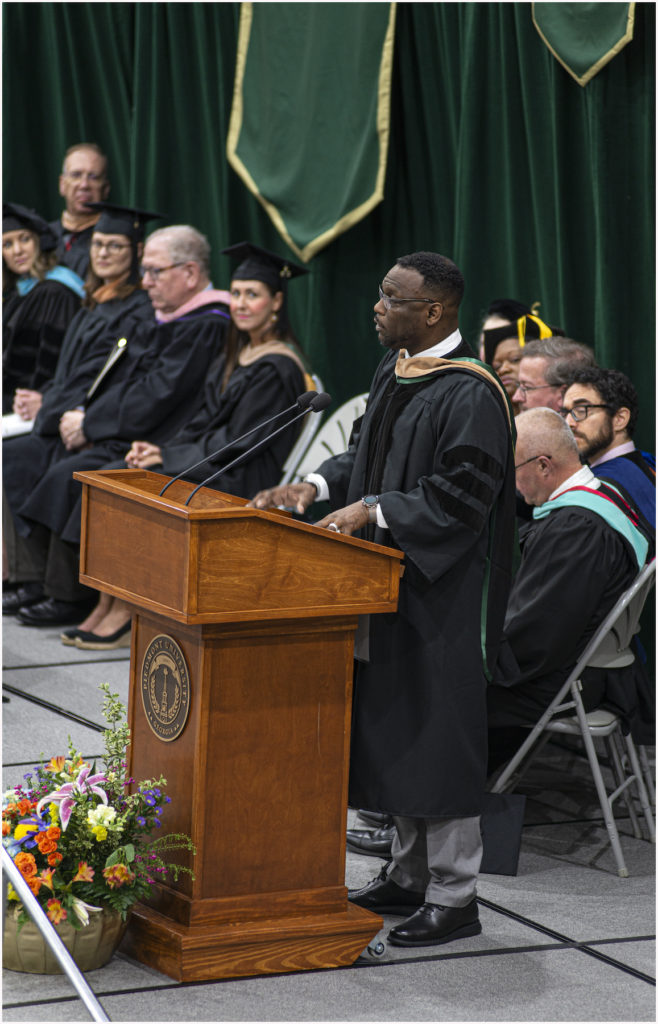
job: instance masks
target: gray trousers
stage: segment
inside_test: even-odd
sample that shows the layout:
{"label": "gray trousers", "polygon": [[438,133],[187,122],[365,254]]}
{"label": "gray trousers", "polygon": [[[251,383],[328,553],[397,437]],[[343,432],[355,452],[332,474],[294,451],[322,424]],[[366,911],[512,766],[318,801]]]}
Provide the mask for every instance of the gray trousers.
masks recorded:
{"label": "gray trousers", "polygon": [[396,832],[392,847],[392,861],[388,874],[398,885],[416,892],[425,892],[427,902],[448,907],[463,907],[476,897],[476,884],[483,852],[479,816],[455,819],[433,819],[400,817],[394,816]]}

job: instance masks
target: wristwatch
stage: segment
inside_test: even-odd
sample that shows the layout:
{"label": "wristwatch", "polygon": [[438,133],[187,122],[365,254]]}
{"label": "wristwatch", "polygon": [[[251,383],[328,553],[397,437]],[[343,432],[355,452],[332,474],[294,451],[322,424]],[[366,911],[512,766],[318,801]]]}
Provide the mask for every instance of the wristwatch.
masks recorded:
{"label": "wristwatch", "polygon": [[377,519],[377,510],[379,503],[379,496],[371,494],[362,497],[362,505],[367,510],[369,523],[376,523]]}

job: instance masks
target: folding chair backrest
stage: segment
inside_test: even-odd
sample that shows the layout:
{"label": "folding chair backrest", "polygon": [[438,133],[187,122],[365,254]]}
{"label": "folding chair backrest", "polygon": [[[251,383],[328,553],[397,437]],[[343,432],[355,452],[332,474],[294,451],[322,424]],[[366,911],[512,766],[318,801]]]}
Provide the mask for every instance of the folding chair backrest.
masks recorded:
{"label": "folding chair backrest", "polygon": [[629,664],[635,659],[630,646],[633,638],[639,627],[639,619],[646,599],[655,581],[655,570],[656,564],[654,559],[642,569],[632,584],[622,595],[592,638],[571,675],[571,679],[579,677],[584,667],[589,666],[614,668]]}
{"label": "folding chair backrest", "polygon": [[[303,426],[299,436],[289,454],[283,467],[283,473],[279,483],[284,484],[291,482],[293,478],[300,479],[300,477],[295,477],[295,471],[300,460],[309,446],[320,426],[322,421],[322,414],[310,412],[303,422]],[[324,390],[321,379],[316,375],[312,374],[313,387],[319,393]]]}
{"label": "folding chair backrest", "polygon": [[324,461],[333,455],[343,453],[347,448],[350,435],[354,420],[361,416],[365,410],[368,394],[363,393],[347,401],[323,423],[309,446],[299,461],[291,478],[292,482],[300,481],[307,474],[314,471]]}

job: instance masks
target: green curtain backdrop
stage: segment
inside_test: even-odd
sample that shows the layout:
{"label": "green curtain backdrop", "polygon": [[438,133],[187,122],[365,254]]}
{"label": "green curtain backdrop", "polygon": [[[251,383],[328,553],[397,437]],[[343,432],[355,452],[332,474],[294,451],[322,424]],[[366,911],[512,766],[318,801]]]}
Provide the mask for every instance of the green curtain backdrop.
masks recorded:
{"label": "green curtain backdrop", "polygon": [[[227,151],[229,162],[253,194],[258,197],[285,243],[305,262],[366,215],[383,199],[390,120],[390,102],[395,12],[395,3],[329,3],[325,4],[267,3],[242,3],[235,86]],[[340,174],[336,173],[336,155],[340,153]]]}
{"label": "green curtain backdrop", "polygon": [[[366,389],[380,353],[371,322],[378,282],[399,254],[430,248],[454,257],[468,282],[461,320],[464,336],[475,341],[482,312],[495,296],[541,302],[541,317],[594,347],[601,365],[620,367],[634,379],[642,400],[638,441],[653,449],[653,399],[655,332],[654,197],[655,5],[637,3],[633,40],[582,89],[556,61],[535,31],[529,3],[399,3],[397,9],[389,155],[383,203],[310,261],[310,275],[290,288],[293,322],[317,372],[337,402]],[[4,197],[33,206],[49,217],[58,215],[57,177],[64,149],[74,141],[95,140],[110,154],[113,201],[135,202],[201,228],[212,241],[214,284],[226,287],[231,266],[218,249],[246,238],[290,256],[261,206],[226,160],[240,5],[229,3],[4,3],[3,10]],[[332,172],[340,177],[344,156],[337,150]]]}

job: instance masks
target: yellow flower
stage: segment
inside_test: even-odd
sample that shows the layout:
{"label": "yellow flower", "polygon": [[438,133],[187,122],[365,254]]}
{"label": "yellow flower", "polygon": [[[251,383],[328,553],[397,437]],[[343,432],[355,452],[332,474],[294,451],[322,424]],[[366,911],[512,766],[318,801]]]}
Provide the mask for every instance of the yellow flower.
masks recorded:
{"label": "yellow flower", "polygon": [[87,812],[87,821],[90,827],[99,826],[107,826],[112,824],[116,817],[116,810],[112,807],[101,804]]}
{"label": "yellow flower", "polygon": [[20,901],[20,897],[18,895],[11,884],[9,882],[7,890],[7,896],[8,900]]}
{"label": "yellow flower", "polygon": [[104,826],[98,825],[91,829],[92,833],[96,837],[97,842],[101,842],[105,840],[108,835],[108,831]]}
{"label": "yellow flower", "polygon": [[14,831],[14,837],[16,840],[20,840],[33,833],[38,831],[38,825],[33,821],[19,822]]}
{"label": "yellow flower", "polygon": [[56,757],[52,757],[49,763],[45,766],[45,770],[50,772],[57,773],[61,772],[65,768],[66,758],[63,756],[58,756]]}

